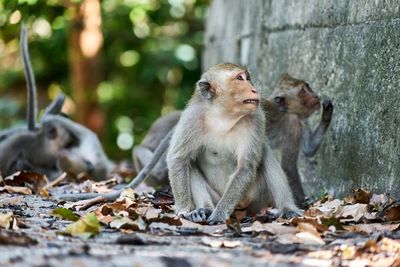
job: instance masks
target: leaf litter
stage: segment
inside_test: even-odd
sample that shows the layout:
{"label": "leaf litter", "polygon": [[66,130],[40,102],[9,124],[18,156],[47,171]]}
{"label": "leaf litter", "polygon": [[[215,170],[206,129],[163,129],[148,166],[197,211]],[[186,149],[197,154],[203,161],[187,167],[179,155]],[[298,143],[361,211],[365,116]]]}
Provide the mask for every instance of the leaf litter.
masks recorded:
{"label": "leaf litter", "polygon": [[[312,203],[302,217],[290,219],[275,218],[273,210],[269,209],[259,215],[238,212],[224,224],[212,226],[190,222],[175,215],[172,195],[168,192],[138,193],[128,189],[124,191],[116,201],[106,202],[102,199],[64,203],[58,203],[56,208],[52,208],[51,196],[62,193],[83,192],[108,192],[121,181],[117,179],[96,183],[88,180],[78,183],[65,181],[64,176],[56,184],[45,187],[50,183],[43,177],[31,173],[21,172],[4,179],[5,184],[0,187],[0,206],[6,211],[0,214],[0,245],[36,246],[49,240],[64,240],[66,234],[82,240],[90,247],[103,242],[123,246],[138,246],[150,249],[153,246],[161,246],[166,252],[171,244],[182,249],[194,248],[207,254],[209,249],[235,255],[239,253],[250,261],[260,261],[303,265],[308,266],[400,266],[400,203],[390,196],[383,194],[375,194],[365,189],[357,189],[342,199],[337,199],[327,196]],[[39,211],[32,215],[29,210],[22,205],[24,199],[32,196],[51,203],[46,207],[38,207]],[[40,238],[32,238],[28,233],[38,227],[38,220],[40,225],[41,233],[36,233]],[[3,190],[4,186],[25,188],[25,190]],[[151,250],[151,253],[162,256],[164,252]],[[22,229],[17,225],[23,225],[22,220],[26,223],[28,229]],[[186,252],[185,257],[193,257],[190,252]],[[23,211],[14,213],[18,206]],[[15,197],[19,201],[11,201]]]}

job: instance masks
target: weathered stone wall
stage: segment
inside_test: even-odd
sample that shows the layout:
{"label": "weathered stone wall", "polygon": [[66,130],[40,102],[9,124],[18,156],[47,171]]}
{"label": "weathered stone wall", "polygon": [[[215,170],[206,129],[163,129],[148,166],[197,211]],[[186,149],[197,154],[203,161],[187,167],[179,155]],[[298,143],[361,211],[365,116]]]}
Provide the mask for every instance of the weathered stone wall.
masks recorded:
{"label": "weathered stone wall", "polygon": [[400,2],[396,0],[265,0],[242,1],[238,0],[214,0],[211,5],[206,27],[205,50],[202,67],[206,68],[215,63],[226,61],[247,64],[265,88],[271,88],[282,73],[287,72],[294,76],[308,81],[318,94],[332,99],[335,106],[333,121],[326,137],[316,157],[318,177],[307,178],[307,193],[318,193],[323,187],[333,193],[342,194],[359,187],[367,187],[379,192],[389,192],[400,197],[400,92],[399,88],[400,76]]}

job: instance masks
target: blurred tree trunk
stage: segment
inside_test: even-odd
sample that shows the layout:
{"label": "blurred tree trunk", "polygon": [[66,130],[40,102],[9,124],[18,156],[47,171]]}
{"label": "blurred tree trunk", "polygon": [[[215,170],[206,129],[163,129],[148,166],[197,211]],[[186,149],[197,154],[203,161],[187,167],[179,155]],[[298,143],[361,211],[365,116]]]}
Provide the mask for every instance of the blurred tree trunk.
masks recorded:
{"label": "blurred tree trunk", "polygon": [[73,95],[76,105],[75,113],[77,122],[85,125],[98,133],[101,132],[104,121],[104,115],[98,104],[96,89],[102,78],[101,60],[100,53],[103,43],[103,38],[101,30],[101,19],[100,4],[99,0],[85,0],[79,3],[71,3],[70,7],[73,12],[69,33],[69,61],[72,84],[73,91]]}

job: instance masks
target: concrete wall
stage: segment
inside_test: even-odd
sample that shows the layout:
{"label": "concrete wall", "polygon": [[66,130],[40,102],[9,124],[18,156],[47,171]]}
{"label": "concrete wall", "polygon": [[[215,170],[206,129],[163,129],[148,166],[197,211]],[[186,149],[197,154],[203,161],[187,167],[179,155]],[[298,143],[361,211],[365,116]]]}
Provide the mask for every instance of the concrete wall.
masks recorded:
{"label": "concrete wall", "polygon": [[267,92],[274,84],[282,73],[287,72],[308,82],[321,97],[330,97],[334,102],[335,107],[333,120],[327,136],[314,161],[317,175],[310,177],[305,181],[308,193],[318,193],[323,187],[336,194],[346,193],[355,188],[366,187],[379,192],[389,192],[400,197],[400,92],[399,88],[400,76],[400,2],[396,0],[270,0],[254,0],[250,1],[232,0],[214,0],[211,5],[206,27],[205,48],[203,59],[204,68],[219,62],[229,61],[248,65]]}

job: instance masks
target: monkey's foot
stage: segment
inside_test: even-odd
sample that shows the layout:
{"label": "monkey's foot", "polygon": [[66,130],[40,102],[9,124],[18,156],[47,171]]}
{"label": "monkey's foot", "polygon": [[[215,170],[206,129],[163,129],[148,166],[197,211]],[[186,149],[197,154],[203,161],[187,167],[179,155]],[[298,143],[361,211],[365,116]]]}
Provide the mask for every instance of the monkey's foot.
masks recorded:
{"label": "monkey's foot", "polygon": [[211,215],[212,211],[212,210],[205,208],[199,208],[181,216],[185,217],[184,218],[193,222],[199,223],[202,222],[206,222],[208,217]]}
{"label": "monkey's foot", "polygon": [[322,120],[326,122],[330,122],[332,117],[333,109],[334,107],[332,101],[329,99],[325,99],[323,103],[323,109]]}
{"label": "monkey's foot", "polygon": [[227,218],[225,218],[220,214],[218,214],[214,212],[208,217],[207,222],[209,225],[213,225],[225,223],[226,219]]}

